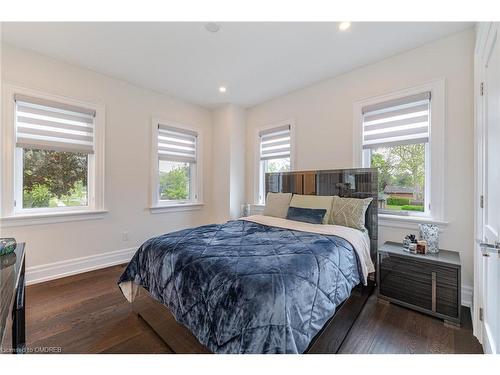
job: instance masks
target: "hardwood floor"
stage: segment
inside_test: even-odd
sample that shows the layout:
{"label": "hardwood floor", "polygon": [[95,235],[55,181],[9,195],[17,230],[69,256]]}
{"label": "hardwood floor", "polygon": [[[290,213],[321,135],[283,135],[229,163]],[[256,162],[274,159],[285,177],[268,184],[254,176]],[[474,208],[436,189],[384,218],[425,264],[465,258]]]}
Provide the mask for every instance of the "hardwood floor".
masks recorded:
{"label": "hardwood floor", "polygon": [[[26,316],[27,344],[34,352],[44,348],[55,348],[48,351],[67,353],[171,353],[169,349],[144,321],[135,315],[117,287],[116,282],[125,266],[116,266],[27,287],[26,294]],[[340,353],[482,353],[482,347],[473,336],[469,310],[464,307],[462,327],[458,328],[445,326],[442,321],[395,305],[379,302],[374,294],[369,299],[358,319],[340,349]]]}
{"label": "hardwood floor", "polygon": [[116,266],[26,287],[26,327],[27,345],[32,348],[43,347],[61,347],[62,353],[170,353],[169,349],[157,335],[151,330],[147,324],[135,315],[119,290],[116,282],[125,266]]}
{"label": "hardwood floor", "polygon": [[353,327],[341,346],[340,353],[366,354],[370,353],[377,354],[424,354],[431,353],[454,354],[476,354],[483,353],[481,345],[473,335],[470,309],[462,306],[462,326],[458,328],[444,324],[442,320],[396,305],[378,301],[376,296],[372,294]]}

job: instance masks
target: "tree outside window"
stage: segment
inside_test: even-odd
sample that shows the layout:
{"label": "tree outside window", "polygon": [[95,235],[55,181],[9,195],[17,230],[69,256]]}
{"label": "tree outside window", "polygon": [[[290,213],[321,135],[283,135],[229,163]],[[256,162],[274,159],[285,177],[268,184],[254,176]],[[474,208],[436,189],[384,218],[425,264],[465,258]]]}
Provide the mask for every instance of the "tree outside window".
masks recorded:
{"label": "tree outside window", "polygon": [[378,184],[379,198],[385,202],[385,209],[395,211],[410,211],[425,212],[425,144],[420,144],[406,144],[387,147],[379,147],[371,150],[371,167],[379,169],[379,180]]}
{"label": "tree outside window", "polygon": [[159,163],[159,186],[160,200],[189,200],[190,196],[190,163],[184,162],[165,161],[161,160]]}
{"label": "tree outside window", "polygon": [[79,206],[88,206],[88,156],[85,154],[47,150],[29,149],[23,149],[23,177],[22,181],[23,193],[23,197],[22,208],[45,208]]}

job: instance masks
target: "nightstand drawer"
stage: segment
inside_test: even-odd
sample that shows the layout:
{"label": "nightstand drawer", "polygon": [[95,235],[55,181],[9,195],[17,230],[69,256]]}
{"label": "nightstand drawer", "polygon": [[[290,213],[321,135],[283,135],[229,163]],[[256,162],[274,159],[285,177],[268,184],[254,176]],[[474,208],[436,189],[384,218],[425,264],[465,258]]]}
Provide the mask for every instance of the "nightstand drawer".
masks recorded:
{"label": "nightstand drawer", "polygon": [[430,256],[415,256],[398,253],[389,246],[389,251],[379,250],[378,265],[379,274],[378,279],[379,295],[393,302],[417,309],[456,322],[460,322],[460,286],[460,267],[442,262],[437,262]]}
{"label": "nightstand drawer", "polygon": [[432,274],[427,269],[423,269],[420,264],[411,260],[388,255],[381,253],[379,258],[380,264],[380,287],[379,285],[380,294],[392,298],[417,306],[430,310],[432,309]]}

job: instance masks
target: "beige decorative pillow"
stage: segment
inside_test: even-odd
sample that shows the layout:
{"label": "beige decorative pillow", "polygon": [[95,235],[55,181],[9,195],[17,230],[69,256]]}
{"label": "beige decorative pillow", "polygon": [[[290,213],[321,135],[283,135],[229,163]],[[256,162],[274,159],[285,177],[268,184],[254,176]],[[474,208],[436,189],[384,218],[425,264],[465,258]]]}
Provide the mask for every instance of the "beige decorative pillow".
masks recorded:
{"label": "beige decorative pillow", "polygon": [[372,200],[372,198],[359,199],[357,198],[344,198],[337,196],[333,196],[332,215],[332,224],[339,225],[361,230],[366,230],[365,225],[365,214],[368,207]]}
{"label": "beige decorative pillow", "polygon": [[268,192],[266,199],[266,203],[263,215],[267,216],[271,216],[281,218],[286,218],[287,213],[292,195],[291,193],[276,193]]}
{"label": "beige decorative pillow", "polygon": [[330,220],[330,216],[331,212],[333,197],[331,196],[302,195],[294,194],[290,203],[290,207],[306,208],[317,209],[326,209],[326,213],[323,219],[323,224],[328,224]]}

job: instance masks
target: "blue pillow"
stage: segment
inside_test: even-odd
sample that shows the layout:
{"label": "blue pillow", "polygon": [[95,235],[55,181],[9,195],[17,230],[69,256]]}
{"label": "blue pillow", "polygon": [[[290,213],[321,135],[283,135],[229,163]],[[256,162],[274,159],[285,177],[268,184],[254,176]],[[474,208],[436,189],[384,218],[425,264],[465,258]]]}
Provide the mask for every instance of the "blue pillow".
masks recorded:
{"label": "blue pillow", "polygon": [[289,207],[287,214],[286,219],[303,222],[315,224],[322,224],[323,220],[327,210],[325,209],[313,209],[309,208]]}

